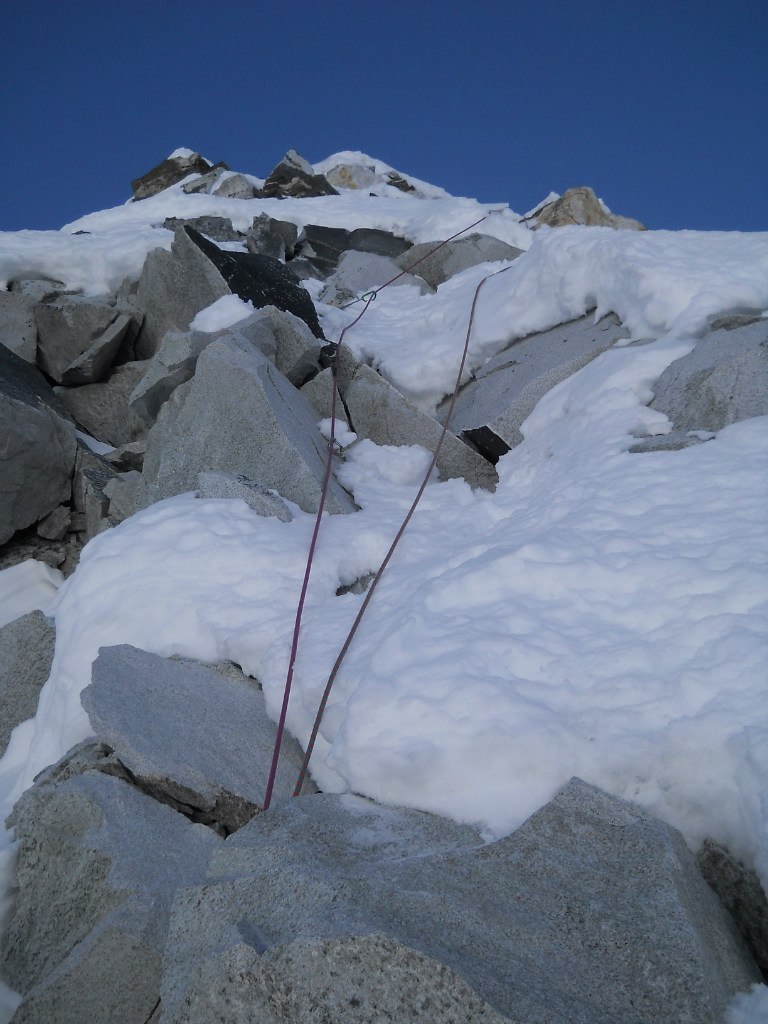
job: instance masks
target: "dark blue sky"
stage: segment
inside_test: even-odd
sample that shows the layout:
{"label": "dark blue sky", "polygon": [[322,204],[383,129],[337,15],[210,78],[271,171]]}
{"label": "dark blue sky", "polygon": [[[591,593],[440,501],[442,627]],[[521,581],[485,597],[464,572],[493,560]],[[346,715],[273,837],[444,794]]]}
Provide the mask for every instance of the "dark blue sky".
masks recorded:
{"label": "dark blue sky", "polygon": [[180,145],[264,177],[289,147],[315,162],[340,149],[358,149],[458,194],[507,203],[522,214],[550,192],[588,183],[618,213],[638,218],[651,228],[768,230],[768,3],[756,2],[534,0],[410,2],[235,0],[57,0],[53,2],[1,1],[0,130],[3,151],[0,229],[55,228],[86,213],[125,202],[131,182]]}

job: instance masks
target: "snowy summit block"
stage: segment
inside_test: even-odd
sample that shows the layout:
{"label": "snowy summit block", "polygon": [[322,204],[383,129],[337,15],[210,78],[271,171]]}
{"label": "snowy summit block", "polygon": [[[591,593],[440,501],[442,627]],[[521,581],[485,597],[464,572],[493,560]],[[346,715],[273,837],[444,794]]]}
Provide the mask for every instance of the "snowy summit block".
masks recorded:
{"label": "snowy summit block", "polygon": [[599,199],[591,188],[584,186],[570,189],[554,201],[545,203],[528,218],[534,220],[537,226],[542,225],[553,227],[572,225],[603,226],[618,229],[645,230],[645,226],[636,220],[611,213],[607,206]]}
{"label": "snowy summit block", "polygon": [[[142,787],[167,802],[191,809],[197,821],[214,823],[231,832],[243,826],[262,805],[275,738],[275,726],[267,716],[261,691],[246,681],[232,679],[207,666],[189,661],[171,660],[125,645],[101,649],[93,666],[91,684],[82,691],[81,700],[96,735],[113,750],[120,763],[141,782]],[[286,736],[276,783],[276,795],[290,795],[301,765],[301,750]]]}

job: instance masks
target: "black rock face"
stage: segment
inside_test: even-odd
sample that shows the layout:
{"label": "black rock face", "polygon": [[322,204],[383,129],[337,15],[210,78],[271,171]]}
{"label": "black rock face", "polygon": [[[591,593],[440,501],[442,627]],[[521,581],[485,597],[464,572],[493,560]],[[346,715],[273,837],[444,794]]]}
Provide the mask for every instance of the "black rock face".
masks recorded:
{"label": "black rock face", "polygon": [[232,291],[245,301],[250,301],[257,309],[270,305],[291,313],[304,321],[316,337],[324,338],[310,294],[300,284],[298,278],[277,259],[259,254],[223,251],[191,227],[184,227],[187,235],[213,263]]}

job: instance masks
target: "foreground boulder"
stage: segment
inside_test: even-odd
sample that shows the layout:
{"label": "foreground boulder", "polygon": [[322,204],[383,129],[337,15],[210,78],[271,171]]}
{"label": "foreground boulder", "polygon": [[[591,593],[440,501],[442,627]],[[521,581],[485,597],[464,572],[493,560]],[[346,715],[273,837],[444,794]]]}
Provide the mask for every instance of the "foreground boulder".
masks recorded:
{"label": "foreground boulder", "polygon": [[[144,791],[191,817],[229,834],[244,824],[262,807],[276,733],[274,723],[267,718],[263,695],[257,685],[242,675],[236,680],[195,662],[164,659],[130,646],[102,648],[92,668],[92,681],[80,696],[96,736],[107,745]],[[302,753],[291,737],[285,737],[274,794],[290,796],[301,766]]]}
{"label": "foreground boulder", "polygon": [[37,342],[37,330],[34,312],[34,302],[26,296],[12,292],[0,291],[0,343],[28,362],[34,364],[36,360]]}
{"label": "foreground boulder", "polygon": [[[717,1024],[733,994],[758,980],[759,974],[726,912],[703,879],[680,834],[636,807],[575,779],[510,837],[486,846],[474,830],[419,812],[380,807],[354,798],[323,795],[278,804],[225,841],[210,864],[206,884],[175,894],[163,969],[161,1020],[181,1024],[202,1019],[184,1011],[185,999],[204,976],[213,988],[224,985],[232,1002],[219,1007],[220,1021],[232,1024],[254,1020],[291,1022],[291,999],[301,1005],[314,978],[332,973],[322,961],[333,955],[333,940],[346,939],[347,963],[317,996],[328,1010],[348,1001],[339,1020],[368,1021],[349,1002],[382,985],[388,956],[375,951],[369,975],[361,936],[382,935],[400,974],[436,977],[427,957],[442,963],[495,1012],[519,1024],[596,1024]],[[380,990],[383,1020],[440,1020],[404,1004],[400,989]],[[265,957],[234,974],[222,953],[247,958],[242,943]],[[275,987],[286,994],[282,1010],[271,1000]]]}
{"label": "foreground boulder", "polygon": [[0,346],[0,449],[2,453],[2,485],[0,489],[0,544],[9,539],[15,532],[36,522],[69,499],[76,447],[75,427],[68,414],[40,372],[5,346]]}
{"label": "foreground boulder", "polygon": [[1,964],[3,978],[25,997],[13,1017],[14,1024],[84,1024],[145,1024],[157,1004],[169,908],[175,887],[201,883],[209,855],[221,840],[212,830],[195,824],[118,778],[106,776],[96,765],[110,760],[102,748],[78,749],[58,770],[48,770],[16,806],[14,824],[19,850],[17,877],[19,888],[14,915],[6,934]]}
{"label": "foreground boulder", "polygon": [[[628,338],[628,333],[612,313],[595,323],[590,315],[541,333],[534,334],[518,340],[488,361],[458,393],[451,422],[451,430],[466,438],[491,460],[495,460],[523,441],[520,427],[543,396],[557,384],[577,371],[618,340]],[[445,399],[436,412],[439,419],[444,420],[450,406],[450,399]]]}
{"label": "foreground boulder", "polygon": [[111,365],[131,326],[131,318],[108,303],[76,295],[66,295],[37,305],[35,311],[37,330],[37,360],[41,368],[57,383],[76,384],[92,383],[102,378]]}

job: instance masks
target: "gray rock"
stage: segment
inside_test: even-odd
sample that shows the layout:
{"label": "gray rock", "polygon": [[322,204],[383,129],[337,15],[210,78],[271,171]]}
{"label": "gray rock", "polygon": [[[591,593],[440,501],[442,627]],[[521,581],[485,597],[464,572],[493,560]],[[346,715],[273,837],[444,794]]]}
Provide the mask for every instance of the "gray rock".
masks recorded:
{"label": "gray rock", "polygon": [[80,385],[98,382],[106,375],[132,326],[130,315],[119,314],[112,324],[94,341],[92,345],[75,360],[61,375],[61,382],[66,385]]}
{"label": "gray rock", "polygon": [[409,270],[426,281],[433,290],[450,278],[470,267],[484,263],[515,259],[523,252],[491,236],[475,233],[463,238],[456,239],[444,245],[435,252],[431,252],[441,243],[437,241],[418,244],[409,249],[396,261],[400,268]]}
{"label": "gray rock", "polygon": [[133,470],[141,471],[146,450],[146,440],[142,439],[118,447],[104,456],[106,461],[122,472]]}
{"label": "gray rock", "polygon": [[146,317],[136,345],[137,358],[147,358],[153,355],[167,331],[186,331],[196,314],[220,298],[231,293],[229,287],[213,264],[191,240],[185,228],[179,228],[176,232],[171,252],[161,249],[152,250],[147,256],[137,287],[136,302]]}
{"label": "gray rock", "polygon": [[212,216],[203,216],[187,219],[171,217],[165,219],[163,227],[174,232],[180,227],[189,226],[217,242],[238,241],[243,239],[242,233],[234,229],[232,223],[228,218]]}
{"label": "gray rock", "polygon": [[162,406],[178,386],[193,377],[200,353],[216,339],[233,338],[237,344],[246,349],[251,345],[270,359],[295,384],[300,384],[312,373],[317,371],[320,345],[301,319],[268,305],[228,328],[214,332],[168,332],[149,363],[143,376],[136,385],[129,399],[130,407],[148,424],[154,423]]}
{"label": "gray rock", "polygon": [[41,520],[37,525],[37,534],[42,538],[49,540],[63,540],[66,536],[70,529],[71,521],[71,511],[68,505],[60,505]]}
{"label": "gray rock", "polygon": [[229,169],[227,165],[223,163],[219,163],[196,179],[182,186],[183,192],[187,194],[210,194],[218,181]]}
{"label": "gray rock", "polygon": [[[390,281],[402,272],[396,261],[384,256],[350,250],[342,255],[335,273],[329,278],[325,287],[319,296],[321,302],[342,307],[369,290],[378,288]],[[422,278],[409,274],[405,274],[392,284],[416,286],[422,294],[431,289]]]}
{"label": "gray rock", "polygon": [[751,312],[737,311],[714,316],[708,318],[708,323],[711,330],[732,330],[752,324],[765,319],[762,312],[757,309]]}
{"label": "gray rock", "polygon": [[275,947],[260,955],[244,941],[205,962],[174,1012],[162,1011],[158,1024],[209,1024],[213,1019],[223,1024],[294,1024],[298,1021],[331,1021],[335,1024],[412,1024],[503,1024],[510,1019],[497,1013],[445,965],[379,934],[337,939],[316,939]]}
{"label": "gray rock", "polygon": [[660,376],[654,386],[655,396],[650,406],[667,415],[677,430],[684,431],[698,430],[717,431],[732,423],[768,413],[768,319],[761,319],[741,326],[724,326],[705,335],[690,353],[672,363]]}
{"label": "gray rock", "polygon": [[[82,691],[81,700],[96,734],[111,750],[144,790],[201,821],[231,832],[243,826],[262,806],[272,757],[276,731],[274,723],[267,717],[262,691],[195,662],[168,660],[130,646],[102,648],[93,666],[91,684]],[[291,794],[302,763],[302,751],[290,737],[284,737],[274,793],[277,797]]]}
{"label": "gray rock", "polygon": [[[359,437],[369,438],[377,444],[398,445],[418,444],[434,452],[442,431],[439,423],[419,410],[371,367],[361,364],[347,385],[340,385],[351,428]],[[441,479],[462,477],[473,487],[494,490],[498,477],[493,466],[478,452],[470,448],[449,431],[445,435],[436,466]]]}
{"label": "gray rock", "polygon": [[589,187],[577,187],[568,190],[559,198],[537,209],[525,219],[535,221],[535,226],[544,225],[552,227],[571,225],[604,226],[617,229],[646,230],[638,220],[612,214]]}
{"label": "gray rock", "polygon": [[33,611],[0,628],[0,756],[5,753],[12,730],[19,724],[35,715],[40,691],[49,674],[55,646],[55,627],[40,611]]}
{"label": "gray rock", "polygon": [[73,480],[72,497],[75,511],[85,515],[85,539],[88,540],[112,526],[117,522],[109,516],[110,500],[105,491],[108,484],[118,476],[118,470],[105,459],[90,451],[82,442],[78,441]]}
{"label": "gray rock", "polygon": [[359,189],[369,189],[378,181],[374,165],[364,166],[357,164],[339,164],[326,173],[326,178],[333,187],[337,188],[358,190]]}
{"label": "gray rock", "polygon": [[257,514],[268,517],[275,517],[284,522],[289,522],[292,518],[290,511],[285,503],[279,496],[241,475],[218,472],[203,472],[198,475],[198,487],[199,497],[203,499],[243,499]]}
{"label": "gray rock", "polygon": [[[61,384],[66,372],[97,343],[91,361],[97,357],[99,340],[118,317],[118,311],[108,303],[81,296],[68,295],[54,298],[50,302],[40,303],[34,308],[38,335],[37,357],[39,366],[54,380]],[[108,334],[106,343],[108,347],[115,340]],[[115,355],[118,345],[112,348],[111,356]]]}
{"label": "gray rock", "polygon": [[162,406],[180,384],[184,383],[193,376],[199,355],[221,332],[169,331],[163,337],[156,351],[149,361],[144,363],[145,370],[128,397],[129,408],[146,424],[154,424]]}
{"label": "gray rock", "polygon": [[[318,421],[332,417],[333,409],[332,404],[334,381],[331,367],[326,367],[302,386],[301,392],[309,401],[316,412]],[[336,400],[335,417],[349,426],[345,408],[337,387],[336,392]]]}
{"label": "gray rock", "polygon": [[[317,511],[325,468],[325,446],[316,424],[316,414],[305,397],[254,347],[242,348],[235,337],[212,342],[200,355],[194,379],[179,387],[162,409],[157,422],[150,432],[143,472],[150,502],[196,488],[198,472],[225,471],[245,476],[291,500],[307,511]],[[352,512],[356,507],[346,492],[332,477],[326,506],[330,512]]]}
{"label": "gray rock", "polygon": [[4,346],[0,346],[0,437],[2,441],[2,486],[0,490],[0,545],[9,539],[15,532],[32,524],[69,499],[75,456],[75,427],[68,414],[40,372]]}
{"label": "gray rock", "polygon": [[147,360],[125,363],[114,370],[107,381],[70,388],[58,388],[56,392],[58,398],[85,432],[103,442],[116,446],[127,444],[145,438],[148,428],[143,418],[137,415],[129,403],[130,397],[147,370]]}
{"label": "gray rock", "polygon": [[206,860],[220,840],[211,830],[194,824],[120,780],[93,770],[58,781],[41,781],[25,793],[15,810],[15,832],[19,845],[17,873],[18,897],[3,949],[2,968],[4,979],[25,996],[13,1019],[16,1024],[79,1024],[90,1020],[102,1024],[144,1024],[158,1001],[162,949],[166,935],[169,906],[175,887],[201,882]]}
{"label": "gray rock", "polygon": [[246,245],[250,253],[260,254],[284,261],[293,257],[295,247],[299,238],[299,230],[294,223],[274,219],[265,214],[261,214],[254,218],[251,226],[246,235]]}
{"label": "gray rock", "polygon": [[707,839],[697,855],[698,864],[706,881],[716,893],[732,917],[765,980],[768,984],[768,900],[755,871],[748,868],[733,856],[723,846]]}
{"label": "gray rock", "polygon": [[0,291],[0,343],[12,351],[27,362],[34,364],[36,360],[37,342],[37,330],[34,313],[34,301],[21,294],[10,292]]}
{"label": "gray rock", "polygon": [[338,194],[323,175],[315,174],[311,165],[294,150],[289,150],[268,176],[264,184],[261,195],[267,198],[281,198],[288,197],[299,198]]}
{"label": "gray rock", "polygon": [[167,158],[147,173],[131,182],[134,201],[138,201],[152,196],[162,191],[193,173],[207,173],[211,167],[211,163],[195,152],[190,155]]}
{"label": "gray rock", "polygon": [[323,337],[314,306],[308,292],[302,287],[293,273],[278,260],[248,252],[224,251],[192,229],[182,229],[215,266],[228,285],[232,292],[258,309],[270,305],[293,314],[305,322],[316,337]]}
{"label": "gray rock", "polygon": [[246,199],[251,199],[259,195],[258,191],[245,175],[238,173],[232,173],[221,177],[212,189],[211,194],[223,198]]}
{"label": "gray rock", "polygon": [[[323,795],[276,804],[225,841],[212,857],[205,886],[176,892],[163,967],[162,1000],[170,1021],[206,963],[244,942],[264,956],[281,957],[286,944],[378,934],[400,945],[405,968],[419,973],[424,963],[408,956],[407,949],[444,964],[496,1011],[521,1024],[716,1024],[732,996],[760,978],[729,917],[701,875],[680,834],[636,807],[575,779],[508,838],[485,846],[473,829],[412,811],[379,807],[354,798]],[[371,977],[359,966],[366,985],[386,983],[373,963]],[[326,997],[340,1000],[347,989],[343,983]],[[305,978],[318,977],[307,965]]]}
{"label": "gray rock", "polygon": [[[596,324],[590,315],[541,333],[529,335],[515,342],[486,363],[458,393],[450,428],[465,437],[495,461],[523,440],[519,428],[542,397],[558,383],[576,372],[618,340],[629,336],[613,314],[608,314]],[[444,421],[451,401],[446,398],[437,409],[438,420]]]}
{"label": "gray rock", "polygon": [[120,523],[145,507],[143,482],[141,472],[136,469],[121,473],[107,482],[103,489],[103,493],[108,500],[108,520],[112,523]]}
{"label": "gray rock", "polygon": [[67,291],[65,284],[60,281],[43,277],[38,277],[17,279],[11,282],[9,288],[10,292],[21,296],[35,304],[39,302],[49,301],[57,296]]}
{"label": "gray rock", "polygon": [[354,250],[388,257],[394,261],[413,246],[407,239],[384,230],[367,228],[356,228],[349,233],[349,241],[348,248]]}

